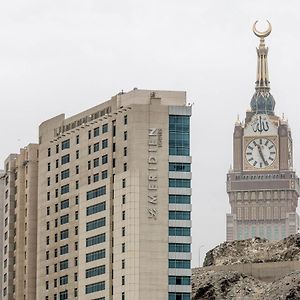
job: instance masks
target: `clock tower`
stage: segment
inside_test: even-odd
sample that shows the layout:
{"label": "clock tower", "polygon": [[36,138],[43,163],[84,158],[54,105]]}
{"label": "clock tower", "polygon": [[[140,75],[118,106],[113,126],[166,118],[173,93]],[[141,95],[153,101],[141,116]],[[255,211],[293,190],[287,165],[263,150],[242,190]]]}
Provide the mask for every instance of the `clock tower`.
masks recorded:
{"label": "clock tower", "polygon": [[227,189],[231,210],[226,219],[226,237],[228,241],[245,239],[257,236],[271,240],[278,240],[298,232],[299,222],[299,217],[296,211],[299,194],[299,180],[293,169],[293,143],[290,129],[286,120],[274,114],[275,101],[270,92],[270,86],[267,57],[268,49],[265,45],[265,39],[271,32],[271,23],[267,31],[261,32],[256,30],[256,21],[252,29],[256,36],[260,38],[260,43],[257,49],[257,76],[255,92],[251,100],[251,110],[246,112],[245,122],[237,121],[234,128],[233,141],[233,168],[227,173]]}

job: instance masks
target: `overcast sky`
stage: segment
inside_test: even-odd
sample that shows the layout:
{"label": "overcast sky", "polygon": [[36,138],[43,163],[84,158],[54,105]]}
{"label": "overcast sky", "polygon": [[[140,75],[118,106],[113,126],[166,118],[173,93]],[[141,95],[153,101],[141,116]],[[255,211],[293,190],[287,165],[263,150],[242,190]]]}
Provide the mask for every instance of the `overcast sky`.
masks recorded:
{"label": "overcast sky", "polygon": [[[252,32],[252,26],[255,20],[271,20],[273,31],[266,41],[269,51],[269,67],[272,93],[276,101],[276,111],[279,116],[284,112],[289,120],[294,139],[295,168],[300,170],[300,109],[299,85],[300,79],[300,0],[279,1],[275,0],[134,0],[57,1],[23,0],[19,1],[2,1],[0,5],[0,97],[1,101],[0,162],[4,160],[9,153],[13,153],[30,142],[38,142],[38,125],[43,121],[64,111],[68,117],[108,99],[122,90],[128,91],[136,87],[144,89],[187,90],[188,101],[194,103],[192,123],[193,185],[193,266],[198,265],[198,250],[200,246],[202,259],[206,251],[225,240],[225,215],[230,210],[225,187],[226,174],[232,161],[232,133],[237,114],[243,119],[253,93],[256,68],[256,47],[259,42]],[[259,29],[265,29],[265,23],[261,21]]]}

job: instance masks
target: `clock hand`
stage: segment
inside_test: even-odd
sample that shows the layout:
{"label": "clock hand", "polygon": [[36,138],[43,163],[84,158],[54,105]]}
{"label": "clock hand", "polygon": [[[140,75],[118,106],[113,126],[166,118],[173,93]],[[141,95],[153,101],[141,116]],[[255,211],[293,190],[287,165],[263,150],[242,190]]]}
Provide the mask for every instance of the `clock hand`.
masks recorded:
{"label": "clock hand", "polygon": [[262,150],[260,145],[257,145],[259,152],[260,156],[262,159],[265,165],[267,165],[267,163],[263,155]]}

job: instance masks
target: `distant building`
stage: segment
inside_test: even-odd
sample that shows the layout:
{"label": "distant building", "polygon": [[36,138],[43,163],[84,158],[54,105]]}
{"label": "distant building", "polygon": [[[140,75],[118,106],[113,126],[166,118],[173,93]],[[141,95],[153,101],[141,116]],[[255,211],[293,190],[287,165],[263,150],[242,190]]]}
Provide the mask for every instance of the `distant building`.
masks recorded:
{"label": "distant building", "polygon": [[37,299],[86,299],[151,300],[155,299],[188,300],[191,296],[191,180],[190,127],[191,106],[187,106],[185,92],[160,91],[135,90],[118,94],[108,101],[66,119],[63,114],[41,123],[39,130],[39,174],[37,284]]}
{"label": "distant building", "polygon": [[2,283],[2,300],[18,299],[27,300],[36,299],[36,277],[37,235],[37,212],[38,162],[38,145],[34,144],[30,144],[25,148],[21,149],[19,154],[12,154],[5,160],[5,171],[4,178],[5,182],[4,191],[4,207],[3,218],[4,222],[2,230],[4,239],[3,244],[3,276],[1,277]]}
{"label": "distant building", "polygon": [[233,167],[227,175],[227,190],[232,211],[227,216],[227,241],[245,239],[257,236],[273,240],[279,240],[297,232],[299,227],[299,217],[296,211],[299,194],[299,180],[293,168],[293,142],[290,128],[286,120],[277,116],[274,112],[275,102],[270,90],[267,58],[269,49],[265,47],[265,38],[271,31],[271,27],[265,32],[261,33],[257,31],[254,24],[254,32],[261,39],[257,51],[258,55],[256,89],[251,101],[251,111],[247,111],[245,122],[236,121],[233,137]]}
{"label": "distant building", "polygon": [[0,290],[2,293],[2,287],[3,269],[3,233],[4,217],[3,219],[4,211],[4,190],[5,182],[4,171],[0,170]]}

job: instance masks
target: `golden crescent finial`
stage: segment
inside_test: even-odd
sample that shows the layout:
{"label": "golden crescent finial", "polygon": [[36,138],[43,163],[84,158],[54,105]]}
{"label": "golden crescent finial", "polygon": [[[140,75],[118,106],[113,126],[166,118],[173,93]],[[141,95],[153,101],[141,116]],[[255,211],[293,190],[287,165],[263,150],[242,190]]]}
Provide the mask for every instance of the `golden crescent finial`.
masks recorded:
{"label": "golden crescent finial", "polygon": [[256,24],[259,22],[257,21],[256,20],[253,26],[253,31],[256,36],[260,38],[264,38],[268,36],[271,32],[272,31],[272,27],[269,21],[267,19],[267,21],[269,25],[268,29],[265,31],[261,32],[256,29]]}

